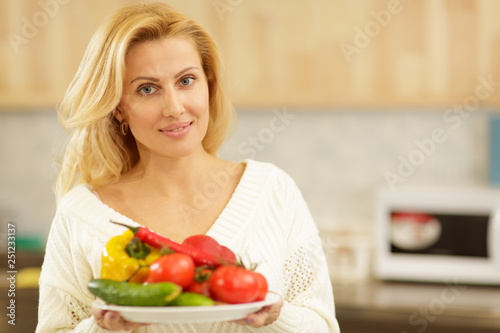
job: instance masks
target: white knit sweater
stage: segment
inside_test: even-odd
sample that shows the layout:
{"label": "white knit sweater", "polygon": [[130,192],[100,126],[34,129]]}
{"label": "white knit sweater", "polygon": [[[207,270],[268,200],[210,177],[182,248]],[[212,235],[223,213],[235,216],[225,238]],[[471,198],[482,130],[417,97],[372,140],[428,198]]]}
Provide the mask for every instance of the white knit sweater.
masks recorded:
{"label": "white knit sweater", "polygon": [[[133,330],[138,333],[169,332],[212,332],[216,333],[259,332],[339,332],[334,309],[333,295],[326,262],[317,230],[306,204],[297,186],[287,174],[273,165],[249,160],[245,171],[229,202],[207,234],[230,248],[246,263],[258,263],[257,270],[267,278],[270,290],[278,292],[285,301],[279,317],[273,324],[257,329],[228,322],[216,322],[192,324],[150,325]],[[132,225],[139,225],[102,203],[87,186],[79,185],[74,188],[60,201],[49,235],[40,281],[40,297],[37,333],[68,332],[108,332],[97,325],[90,313],[90,307],[95,298],[86,287],[89,280],[100,276],[101,264],[101,250],[112,236],[123,233],[124,228],[110,223],[110,219]]]}

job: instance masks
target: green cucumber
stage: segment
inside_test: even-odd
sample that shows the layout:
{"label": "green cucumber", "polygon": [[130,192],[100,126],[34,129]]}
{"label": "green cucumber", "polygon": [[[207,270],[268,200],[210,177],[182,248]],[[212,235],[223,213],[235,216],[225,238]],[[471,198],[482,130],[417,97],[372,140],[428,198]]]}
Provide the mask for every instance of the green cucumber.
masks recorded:
{"label": "green cucumber", "polygon": [[171,306],[209,306],[214,305],[214,301],[209,297],[200,294],[189,292],[183,292],[169,303],[168,305]]}
{"label": "green cucumber", "polygon": [[182,289],[179,285],[169,282],[162,282],[147,284],[133,283],[121,281],[117,281],[106,279],[94,279],[89,281],[87,286],[90,292],[104,301],[109,304],[132,306],[165,306],[181,294]]}

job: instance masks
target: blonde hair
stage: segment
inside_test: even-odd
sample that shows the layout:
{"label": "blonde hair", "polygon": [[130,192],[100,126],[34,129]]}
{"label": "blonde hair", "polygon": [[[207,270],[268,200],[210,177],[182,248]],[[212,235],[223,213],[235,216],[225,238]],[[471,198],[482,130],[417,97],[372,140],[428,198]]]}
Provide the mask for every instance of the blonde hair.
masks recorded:
{"label": "blonde hair", "polygon": [[198,23],[162,3],[151,3],[123,7],[105,21],[91,39],[77,72],[59,108],[60,123],[71,132],[56,185],[56,194],[59,199],[76,184],[85,183],[95,188],[118,180],[121,174],[134,166],[139,158],[135,141],[131,134],[124,136],[120,134],[120,125],[112,113],[120,102],[125,68],[125,56],[132,46],[138,43],[172,37],[186,38],[194,43],[199,53],[204,71],[208,81],[210,114],[207,132],[202,142],[204,148],[209,154],[216,155],[219,148],[226,137],[234,117],[234,108],[227,98],[222,84],[220,55],[213,39]]}

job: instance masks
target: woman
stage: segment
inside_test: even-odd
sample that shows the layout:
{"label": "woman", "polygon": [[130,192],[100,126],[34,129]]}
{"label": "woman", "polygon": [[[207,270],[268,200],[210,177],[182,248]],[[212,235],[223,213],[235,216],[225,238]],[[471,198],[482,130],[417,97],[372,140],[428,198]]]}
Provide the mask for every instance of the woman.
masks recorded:
{"label": "woman", "polygon": [[[293,181],[275,166],[250,160],[242,163],[234,163],[217,158],[216,154],[232,122],[233,110],[226,98],[222,86],[218,51],[212,39],[198,24],[162,3],[124,7],[108,20],[93,37],[78,71],[60,108],[62,125],[72,130],[57,185],[58,207],[50,232],[40,282],[40,299],[38,332],[97,332],[125,330],[141,332],[245,332],[257,328],[263,332],[338,332],[328,272],[317,231],[304,201]],[[128,322],[116,312],[99,310],[91,305],[96,300],[86,287],[89,280],[100,276],[101,250],[110,238],[125,231],[109,220],[145,226],[178,242],[193,234],[208,234],[233,250],[246,263],[258,264],[257,270],[267,277],[270,290],[280,294],[284,299],[238,321],[166,325]]]}

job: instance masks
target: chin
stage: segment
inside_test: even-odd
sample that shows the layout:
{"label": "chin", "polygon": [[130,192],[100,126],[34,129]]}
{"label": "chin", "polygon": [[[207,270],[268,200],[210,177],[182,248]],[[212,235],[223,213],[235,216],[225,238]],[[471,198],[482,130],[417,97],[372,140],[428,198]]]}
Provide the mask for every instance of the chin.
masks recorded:
{"label": "chin", "polygon": [[197,154],[204,153],[205,151],[201,143],[196,146],[190,146],[192,147],[186,146],[183,147],[181,146],[171,150],[167,153],[168,156],[174,158],[181,158],[186,157],[193,156]]}

